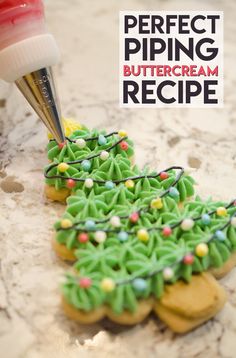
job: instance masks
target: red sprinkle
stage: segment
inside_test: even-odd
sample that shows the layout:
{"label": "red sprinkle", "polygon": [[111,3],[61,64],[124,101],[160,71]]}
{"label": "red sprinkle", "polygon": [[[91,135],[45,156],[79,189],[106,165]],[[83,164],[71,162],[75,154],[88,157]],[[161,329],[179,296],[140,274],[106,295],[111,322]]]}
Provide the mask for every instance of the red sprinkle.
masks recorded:
{"label": "red sprinkle", "polygon": [[71,189],[75,187],[76,185],[76,181],[72,179],[68,179],[66,185],[67,183],[67,187]]}
{"label": "red sprinkle", "polygon": [[58,148],[61,149],[66,145],[66,141],[63,142],[58,144]]}
{"label": "red sprinkle", "polygon": [[139,220],[139,213],[138,212],[134,212],[130,215],[129,220],[130,218],[130,222],[135,223]]}
{"label": "red sprinkle", "polygon": [[86,243],[89,239],[89,237],[87,233],[80,233],[78,236],[78,241],[82,243]]}
{"label": "red sprinkle", "polygon": [[92,282],[92,281],[91,279],[87,277],[82,277],[84,278],[80,278],[79,282],[79,286],[82,288],[89,288],[91,286]]}
{"label": "red sprinkle", "polygon": [[160,173],[160,179],[163,180],[167,179],[169,176],[169,174],[168,173],[163,171],[163,172]]}
{"label": "red sprinkle", "polygon": [[187,254],[184,258],[183,260],[184,264],[189,265],[191,265],[194,261],[194,256],[191,254]]}
{"label": "red sprinkle", "polygon": [[127,151],[129,147],[128,143],[125,141],[121,141],[119,145],[122,150]]}
{"label": "red sprinkle", "polygon": [[172,233],[172,229],[171,228],[167,226],[168,227],[164,227],[162,231],[163,236],[165,237],[169,237]]}

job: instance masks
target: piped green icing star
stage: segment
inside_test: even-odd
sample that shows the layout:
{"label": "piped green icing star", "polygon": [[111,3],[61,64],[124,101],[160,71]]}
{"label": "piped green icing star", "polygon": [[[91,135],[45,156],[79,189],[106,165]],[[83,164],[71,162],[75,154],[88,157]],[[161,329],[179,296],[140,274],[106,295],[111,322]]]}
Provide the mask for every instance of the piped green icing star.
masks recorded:
{"label": "piped green icing star", "polygon": [[90,218],[94,218],[98,219],[103,217],[107,214],[109,210],[109,206],[106,204],[104,194],[96,195],[92,189],[87,195],[83,190],[78,190],[75,195],[72,196],[67,199],[67,207],[66,212],[71,214],[75,219],[75,221],[82,220]]}

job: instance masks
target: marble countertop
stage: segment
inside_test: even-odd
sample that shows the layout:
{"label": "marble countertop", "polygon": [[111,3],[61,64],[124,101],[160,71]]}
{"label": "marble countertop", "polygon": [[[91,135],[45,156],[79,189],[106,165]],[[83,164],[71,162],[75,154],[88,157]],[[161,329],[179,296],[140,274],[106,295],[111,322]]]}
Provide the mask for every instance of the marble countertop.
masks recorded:
{"label": "marble countertop", "polygon": [[[61,62],[56,69],[58,86],[64,116],[73,117],[91,127],[111,129],[126,128],[136,144],[136,161],[141,165],[147,164],[158,169],[162,169],[174,164],[198,168],[195,175],[198,183],[197,191],[205,198],[212,195],[214,199],[230,200],[236,195],[235,184],[236,162],[236,103],[235,96],[236,74],[234,70],[236,52],[235,43],[236,24],[235,19],[236,1],[170,0],[101,0],[70,0],[71,8],[65,0],[45,1],[48,25],[55,35],[62,52]],[[61,310],[58,286],[67,266],[55,257],[50,242],[53,233],[52,226],[64,209],[62,205],[48,202],[43,195],[44,184],[42,170],[47,161],[45,149],[47,143],[46,130],[14,86],[1,82],[0,87],[0,230],[1,234],[0,247],[1,268],[0,277],[0,348],[6,358],[24,358],[125,357],[154,357],[189,358],[193,357],[224,358],[235,358],[236,346],[236,268],[221,281],[227,292],[229,299],[223,310],[212,320],[189,334],[182,336],[174,334],[158,320],[152,317],[141,324],[127,329],[116,327],[108,322],[87,327],[80,326],[66,319]],[[204,10],[210,9],[225,10],[225,105],[223,109],[149,109],[119,109],[118,101],[118,11],[126,9],[165,10],[185,9]]]}

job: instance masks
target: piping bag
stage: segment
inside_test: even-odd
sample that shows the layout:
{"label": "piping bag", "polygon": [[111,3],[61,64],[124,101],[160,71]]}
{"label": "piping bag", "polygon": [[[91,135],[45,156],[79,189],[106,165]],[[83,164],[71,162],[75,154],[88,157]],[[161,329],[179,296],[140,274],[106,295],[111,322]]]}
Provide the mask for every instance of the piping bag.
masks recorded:
{"label": "piping bag", "polygon": [[51,67],[59,61],[59,51],[54,38],[46,29],[44,17],[44,10],[42,0],[0,0],[0,78],[8,82],[14,82],[32,107],[51,133],[58,143],[64,142],[65,138],[61,120],[60,106],[57,95]]}

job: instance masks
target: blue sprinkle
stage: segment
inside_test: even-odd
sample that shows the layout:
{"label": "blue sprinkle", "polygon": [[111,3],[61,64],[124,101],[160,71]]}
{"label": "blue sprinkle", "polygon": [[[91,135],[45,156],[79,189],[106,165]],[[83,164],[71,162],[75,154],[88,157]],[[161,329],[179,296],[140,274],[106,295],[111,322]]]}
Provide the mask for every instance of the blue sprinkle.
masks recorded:
{"label": "blue sprinkle", "polygon": [[171,187],[169,190],[169,195],[174,198],[178,197],[179,196],[179,192],[175,187]]}
{"label": "blue sprinkle", "polygon": [[226,238],[225,233],[223,231],[219,230],[218,231],[217,230],[215,234],[216,238],[220,241],[224,241]]}
{"label": "blue sprinkle", "polygon": [[84,160],[83,162],[82,160],[81,166],[84,171],[87,172],[90,170],[91,166],[91,162],[88,160]]}
{"label": "blue sprinkle", "polygon": [[103,135],[99,135],[98,138],[98,144],[101,145],[105,145],[107,142],[107,140],[105,136]]}
{"label": "blue sprinkle", "polygon": [[87,220],[85,223],[85,227],[87,230],[91,230],[95,229],[96,225],[94,221],[92,220]]}
{"label": "blue sprinkle", "polygon": [[122,231],[120,233],[119,231],[118,237],[119,241],[123,242],[128,240],[128,234],[126,232]]}
{"label": "blue sprinkle", "polygon": [[142,292],[146,290],[147,286],[147,284],[145,280],[141,278],[136,278],[132,283],[133,288],[137,291],[140,292]]}
{"label": "blue sprinkle", "polygon": [[209,225],[211,222],[211,217],[207,214],[203,214],[201,219],[202,223],[202,224],[207,225]]}
{"label": "blue sprinkle", "polygon": [[115,185],[112,181],[108,181],[105,183],[105,187],[108,189],[112,189],[116,186]]}

